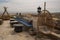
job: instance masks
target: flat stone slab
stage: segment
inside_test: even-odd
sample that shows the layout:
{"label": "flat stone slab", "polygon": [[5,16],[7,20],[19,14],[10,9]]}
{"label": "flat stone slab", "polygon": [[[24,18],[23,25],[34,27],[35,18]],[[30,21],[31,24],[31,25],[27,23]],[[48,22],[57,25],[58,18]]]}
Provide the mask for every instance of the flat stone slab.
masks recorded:
{"label": "flat stone slab", "polygon": [[17,23],[19,21],[10,21],[10,23]]}
{"label": "flat stone slab", "polygon": [[11,18],[10,21],[15,21],[15,19]]}
{"label": "flat stone slab", "polygon": [[23,24],[13,24],[14,28],[15,27],[25,26]]}

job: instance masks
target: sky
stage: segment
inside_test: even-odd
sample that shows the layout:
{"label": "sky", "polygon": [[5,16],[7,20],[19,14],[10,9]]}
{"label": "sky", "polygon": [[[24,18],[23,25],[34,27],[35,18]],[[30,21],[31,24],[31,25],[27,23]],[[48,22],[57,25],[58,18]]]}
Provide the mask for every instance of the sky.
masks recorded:
{"label": "sky", "polygon": [[4,8],[2,7],[6,6],[9,13],[10,12],[15,12],[13,13],[18,12],[37,12],[37,7],[39,7],[39,5],[42,9],[43,11],[44,7],[44,2],[46,2],[46,9],[50,11],[51,12],[60,12],[60,0],[0,0],[0,12],[3,12],[4,10]]}

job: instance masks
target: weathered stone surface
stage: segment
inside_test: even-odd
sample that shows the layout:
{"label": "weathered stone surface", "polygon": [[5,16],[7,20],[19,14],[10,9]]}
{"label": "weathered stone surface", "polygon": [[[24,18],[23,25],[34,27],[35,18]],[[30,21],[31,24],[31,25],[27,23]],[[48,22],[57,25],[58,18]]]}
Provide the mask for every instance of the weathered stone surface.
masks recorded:
{"label": "weathered stone surface", "polygon": [[34,38],[27,33],[26,32],[16,33],[14,32],[14,28],[11,28],[9,22],[10,21],[4,21],[3,25],[0,25],[0,40],[34,40]]}

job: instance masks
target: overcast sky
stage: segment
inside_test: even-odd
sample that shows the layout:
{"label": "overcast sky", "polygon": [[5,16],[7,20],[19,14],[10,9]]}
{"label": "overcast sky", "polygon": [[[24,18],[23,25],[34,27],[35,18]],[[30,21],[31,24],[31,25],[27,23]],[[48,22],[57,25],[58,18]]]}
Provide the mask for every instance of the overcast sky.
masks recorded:
{"label": "overcast sky", "polygon": [[43,5],[45,1],[47,4],[47,8],[46,6],[47,10],[49,10],[51,12],[60,12],[60,0],[0,0],[0,12],[3,12],[4,10],[3,8],[4,6],[8,7],[8,12],[37,12],[37,7],[40,6],[41,6],[41,7],[43,11],[43,6],[45,5]]}

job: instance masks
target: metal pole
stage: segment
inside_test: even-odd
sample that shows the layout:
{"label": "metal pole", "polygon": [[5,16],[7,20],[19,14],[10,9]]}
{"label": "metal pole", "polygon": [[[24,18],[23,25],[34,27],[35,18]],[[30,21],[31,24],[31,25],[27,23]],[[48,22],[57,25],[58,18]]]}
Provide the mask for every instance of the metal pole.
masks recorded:
{"label": "metal pole", "polygon": [[44,2],[44,10],[46,10],[46,2]]}
{"label": "metal pole", "polygon": [[[44,2],[44,14],[47,15],[45,14],[46,8],[46,2]],[[45,18],[45,24],[46,22],[46,16]]]}

